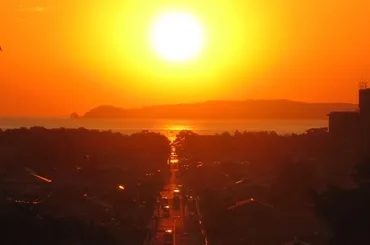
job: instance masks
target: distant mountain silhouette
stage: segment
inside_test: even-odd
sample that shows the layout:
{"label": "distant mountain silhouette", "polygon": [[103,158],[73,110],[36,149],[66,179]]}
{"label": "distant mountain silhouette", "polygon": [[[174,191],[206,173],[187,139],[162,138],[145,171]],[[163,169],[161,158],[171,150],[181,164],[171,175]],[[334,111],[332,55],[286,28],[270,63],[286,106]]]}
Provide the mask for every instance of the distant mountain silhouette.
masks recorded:
{"label": "distant mountain silhouette", "polygon": [[125,117],[125,110],[121,108],[108,105],[102,105],[91,110],[84,114],[83,118],[121,118]]}
{"label": "distant mountain silhouette", "polygon": [[201,103],[187,104],[175,104],[151,106],[133,109],[127,109],[106,105],[97,107],[85,113],[82,118],[135,118],[180,119],[323,119],[327,118],[327,114],[332,111],[351,110],[356,110],[359,105],[347,103],[308,103],[283,100],[248,100],[244,101],[209,101]]}

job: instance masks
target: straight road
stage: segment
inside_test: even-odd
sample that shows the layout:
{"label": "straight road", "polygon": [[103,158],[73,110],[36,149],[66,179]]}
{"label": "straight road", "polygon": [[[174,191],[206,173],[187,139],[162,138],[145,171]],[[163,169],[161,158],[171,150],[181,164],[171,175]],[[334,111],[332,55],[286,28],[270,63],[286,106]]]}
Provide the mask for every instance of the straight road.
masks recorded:
{"label": "straight road", "polygon": [[[161,196],[169,199],[170,212],[169,217],[166,217],[162,207],[159,208],[159,219],[157,231],[154,239],[151,244],[154,245],[163,245],[167,244],[169,245],[172,243],[165,243],[165,237],[166,231],[171,230],[173,234],[173,238],[172,245],[205,245],[204,239],[201,239],[202,236],[199,227],[199,223],[198,219],[194,215],[190,215],[187,204],[182,193],[175,193],[174,190],[178,188],[177,177],[176,177],[179,172],[177,168],[177,161],[176,156],[173,152],[169,161],[169,165],[171,172],[171,176],[169,182],[161,193]],[[176,209],[174,204],[173,199],[175,195],[178,195],[180,199],[180,206]]]}

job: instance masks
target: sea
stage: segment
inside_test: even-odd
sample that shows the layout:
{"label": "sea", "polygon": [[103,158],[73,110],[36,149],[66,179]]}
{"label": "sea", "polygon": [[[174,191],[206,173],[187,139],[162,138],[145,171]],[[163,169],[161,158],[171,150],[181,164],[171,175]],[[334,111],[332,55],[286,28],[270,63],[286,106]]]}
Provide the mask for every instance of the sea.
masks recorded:
{"label": "sea", "polygon": [[182,130],[190,130],[198,134],[215,134],[224,132],[228,132],[232,134],[237,130],[241,132],[246,131],[274,131],[280,134],[303,133],[309,128],[328,127],[328,120],[176,120],[154,119],[81,119],[59,118],[14,118],[8,117],[6,118],[0,118],[0,129],[4,130],[25,127],[27,128],[35,126],[39,126],[47,128],[78,128],[82,127],[88,129],[95,129],[103,131],[109,130],[126,134],[130,134],[144,130],[161,133],[167,136],[175,134]]}

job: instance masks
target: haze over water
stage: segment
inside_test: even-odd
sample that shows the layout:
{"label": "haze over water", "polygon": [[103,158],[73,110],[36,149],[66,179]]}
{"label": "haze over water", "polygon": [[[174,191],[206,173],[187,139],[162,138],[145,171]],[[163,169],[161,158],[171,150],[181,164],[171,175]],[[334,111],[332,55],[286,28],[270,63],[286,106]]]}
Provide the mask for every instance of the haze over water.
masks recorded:
{"label": "haze over water", "polygon": [[212,134],[221,133],[227,131],[233,134],[236,130],[241,131],[275,131],[280,134],[291,133],[301,133],[310,128],[323,127],[327,127],[327,120],[173,120],[151,119],[82,119],[76,120],[65,118],[0,118],[0,129],[6,129],[39,126],[47,128],[78,128],[82,127],[87,129],[110,130],[128,134],[145,130],[153,131],[162,133],[166,135],[174,134],[182,130],[190,130],[200,134]]}

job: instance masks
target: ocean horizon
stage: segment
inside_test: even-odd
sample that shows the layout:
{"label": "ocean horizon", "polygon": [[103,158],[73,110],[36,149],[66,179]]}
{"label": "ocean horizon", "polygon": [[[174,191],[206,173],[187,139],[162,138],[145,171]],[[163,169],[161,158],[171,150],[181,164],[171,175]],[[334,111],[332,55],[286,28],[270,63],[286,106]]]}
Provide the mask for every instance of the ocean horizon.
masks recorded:
{"label": "ocean horizon", "polygon": [[43,118],[39,117],[30,118],[22,117],[0,117],[0,129],[4,130],[25,127],[27,128],[37,126],[44,127],[49,129],[54,128],[79,128],[94,129],[104,131],[110,130],[115,132],[119,132],[125,134],[130,134],[144,130],[162,133],[166,135],[175,133],[184,130],[190,130],[198,134],[215,134],[225,132],[233,133],[236,131],[244,132],[245,131],[274,131],[280,134],[301,133],[305,132],[308,128],[328,127],[328,120],[237,120],[181,120],[159,119],[75,119],[52,117],[47,117]]}

